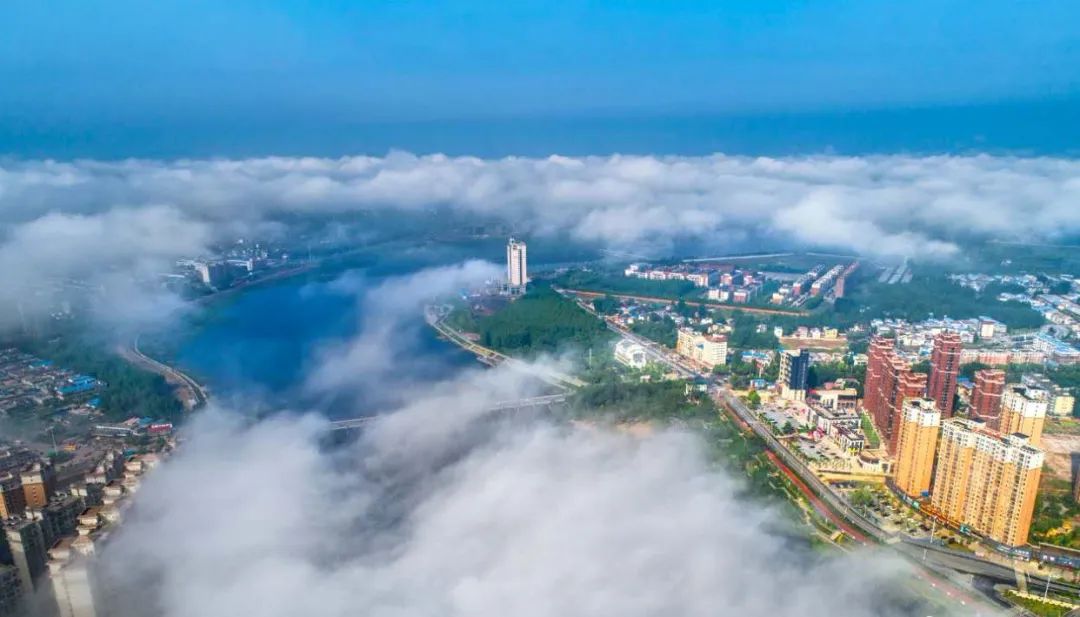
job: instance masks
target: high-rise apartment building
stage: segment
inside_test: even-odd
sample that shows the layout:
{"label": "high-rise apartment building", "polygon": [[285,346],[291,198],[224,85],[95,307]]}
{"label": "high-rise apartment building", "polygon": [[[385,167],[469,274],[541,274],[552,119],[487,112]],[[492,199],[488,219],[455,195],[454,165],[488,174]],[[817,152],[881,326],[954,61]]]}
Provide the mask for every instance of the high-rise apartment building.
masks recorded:
{"label": "high-rise apartment building", "polygon": [[927,397],[935,401],[944,418],[953,415],[962,347],[959,334],[951,331],[943,331],[935,337],[931,357],[930,370],[927,387]]}
{"label": "high-rise apartment building", "polygon": [[805,400],[808,388],[810,360],[809,350],[804,349],[798,350],[786,350],[781,352],[778,379],[782,397],[791,400]]}
{"label": "high-rise apartment building", "polygon": [[997,429],[1000,433],[1007,434],[1018,433],[1027,436],[1031,444],[1035,446],[1040,446],[1043,428],[1049,405],[1047,391],[1010,383],[1002,394],[1000,419]]}
{"label": "high-rise apartment building", "polygon": [[996,369],[985,369],[974,372],[974,384],[970,400],[971,416],[986,423],[987,427],[993,430],[998,430],[1001,410],[1001,401],[1005,386],[1006,373],[1002,370]]}
{"label": "high-rise apartment building", "polygon": [[942,422],[940,439],[936,461],[931,501],[934,508],[951,521],[969,526],[974,530],[994,540],[1010,546],[1020,546],[1027,542],[1044,456],[1043,452],[1029,443],[1023,435],[1005,435],[986,429],[983,422],[962,418],[953,418]]}
{"label": "high-rise apartment building", "polygon": [[24,593],[37,588],[47,568],[47,548],[43,533],[38,521],[22,519],[9,521],[4,524],[3,531],[12,563],[18,571]]}
{"label": "high-rise apartment building", "polygon": [[512,293],[519,293],[523,291],[528,281],[527,268],[527,248],[526,243],[510,238],[507,244],[506,250],[507,268],[507,279],[508,285]]}
{"label": "high-rise apartment building", "polygon": [[890,352],[885,356],[880,375],[877,380],[876,409],[874,415],[875,423],[889,454],[895,454],[899,433],[900,418],[903,412],[903,404],[906,399],[923,397],[926,389],[926,375],[912,371],[908,363],[894,353]]}
{"label": "high-rise apartment building", "polygon": [[49,551],[51,557],[49,564],[50,578],[58,617],[96,617],[99,612],[92,568],[93,564],[93,557],[79,554],[73,547],[73,542],[66,540],[59,543]]}
{"label": "high-rise apartment building", "polygon": [[55,492],[55,474],[52,466],[47,463],[36,462],[20,473],[21,484],[23,488],[26,507],[34,509],[39,509],[45,507]]}
{"label": "high-rise apartment building", "polygon": [[19,615],[22,608],[23,590],[17,568],[11,565],[0,564],[0,616]]}
{"label": "high-rise apartment building", "polygon": [[0,474],[0,519],[21,515],[25,512],[26,505],[25,495],[21,483],[20,475],[13,473]]}
{"label": "high-rise apartment building", "polygon": [[881,426],[880,397],[880,384],[883,374],[886,369],[886,360],[893,352],[895,342],[892,338],[876,335],[870,339],[868,351],[868,360],[864,383],[864,395],[863,406],[879,426]]}
{"label": "high-rise apartment building", "polygon": [[896,486],[908,495],[916,498],[924,495],[931,487],[934,459],[941,422],[941,415],[933,401],[926,398],[910,398],[905,401],[898,431],[898,441],[894,472]]}

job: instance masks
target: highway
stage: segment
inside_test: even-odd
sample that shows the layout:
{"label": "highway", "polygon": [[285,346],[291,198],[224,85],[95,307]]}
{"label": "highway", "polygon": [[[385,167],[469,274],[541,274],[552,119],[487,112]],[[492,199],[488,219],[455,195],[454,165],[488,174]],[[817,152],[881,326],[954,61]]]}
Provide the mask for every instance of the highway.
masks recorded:
{"label": "highway", "polygon": [[121,356],[136,365],[161,375],[170,383],[186,386],[194,398],[194,408],[200,407],[208,401],[209,394],[205,387],[185,373],[173,367],[152,358],[141,351],[139,347],[139,336],[135,336],[130,346],[122,347],[118,350]]}

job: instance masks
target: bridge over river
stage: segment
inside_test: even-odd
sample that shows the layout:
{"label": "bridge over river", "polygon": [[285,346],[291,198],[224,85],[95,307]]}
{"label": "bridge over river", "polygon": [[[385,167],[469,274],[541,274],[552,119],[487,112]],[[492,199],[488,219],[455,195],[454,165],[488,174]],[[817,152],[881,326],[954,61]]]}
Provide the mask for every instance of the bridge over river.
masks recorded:
{"label": "bridge over river", "polygon": [[[545,410],[565,402],[569,396],[565,393],[554,394],[499,402],[489,407],[485,411],[491,414],[501,414],[532,410]],[[335,421],[331,423],[330,431],[339,431],[359,429],[381,417],[376,415]]]}

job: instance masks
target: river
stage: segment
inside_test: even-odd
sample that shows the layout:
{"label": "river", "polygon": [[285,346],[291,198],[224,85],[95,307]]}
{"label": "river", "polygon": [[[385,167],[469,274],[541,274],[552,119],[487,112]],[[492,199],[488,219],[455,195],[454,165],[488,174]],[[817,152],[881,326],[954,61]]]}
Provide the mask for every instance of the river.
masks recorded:
{"label": "river", "polygon": [[[283,280],[249,288],[211,303],[177,335],[177,343],[167,359],[208,386],[216,398],[230,400],[272,399],[277,406],[311,405],[303,387],[323,348],[344,342],[356,334],[364,315],[364,293],[393,277],[406,276],[428,267],[458,263],[467,259],[484,259],[499,263],[503,256],[503,241],[487,239],[474,242],[396,246]],[[432,329],[425,327],[421,310],[407,317],[406,327],[416,326],[418,334],[416,351],[427,361],[408,364],[397,368],[417,380],[445,378],[461,368],[477,366],[475,357],[438,337]],[[529,250],[537,269],[583,257],[580,251],[569,253],[555,244],[538,243]],[[334,282],[346,277],[351,281],[347,290]]]}

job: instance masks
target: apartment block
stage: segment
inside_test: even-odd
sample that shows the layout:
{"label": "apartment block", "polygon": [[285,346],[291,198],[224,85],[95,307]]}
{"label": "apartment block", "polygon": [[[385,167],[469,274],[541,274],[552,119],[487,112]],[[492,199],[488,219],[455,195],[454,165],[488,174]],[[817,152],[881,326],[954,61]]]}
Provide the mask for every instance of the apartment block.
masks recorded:
{"label": "apartment block", "polygon": [[681,328],[678,332],[676,348],[677,353],[698,364],[710,370],[715,366],[726,364],[727,356],[727,341],[725,337],[717,335],[706,335],[689,328]]}
{"label": "apartment block", "polygon": [[989,428],[997,430],[999,424],[1001,409],[1001,400],[1005,387],[1006,374],[1004,370],[994,369],[984,369],[975,372],[974,383],[970,400],[971,417],[984,421]]}
{"label": "apartment block", "polygon": [[809,379],[810,355],[807,349],[787,350],[781,352],[778,379],[782,398],[803,401],[806,397]]}
{"label": "apartment block", "polygon": [[952,331],[943,331],[935,337],[931,357],[927,389],[927,397],[935,401],[944,418],[953,416],[962,347],[960,335]]}
{"label": "apartment block", "polygon": [[933,400],[926,398],[912,398],[905,401],[899,426],[897,450],[894,468],[894,478],[897,487],[910,496],[918,498],[930,490],[933,474],[934,459],[941,423],[941,414]]}
{"label": "apartment block", "polygon": [[997,430],[1004,434],[1020,433],[1028,437],[1031,444],[1035,446],[1040,446],[1043,428],[1049,405],[1047,391],[1010,383],[1002,394],[1002,409],[999,423]]}
{"label": "apartment block", "polygon": [[967,525],[977,532],[1005,545],[1015,546],[1026,545],[1045,453],[1032,445],[1024,435],[1015,434],[1005,435],[989,430],[982,421],[958,418],[942,421],[933,485],[931,504],[945,517],[955,522]]}

